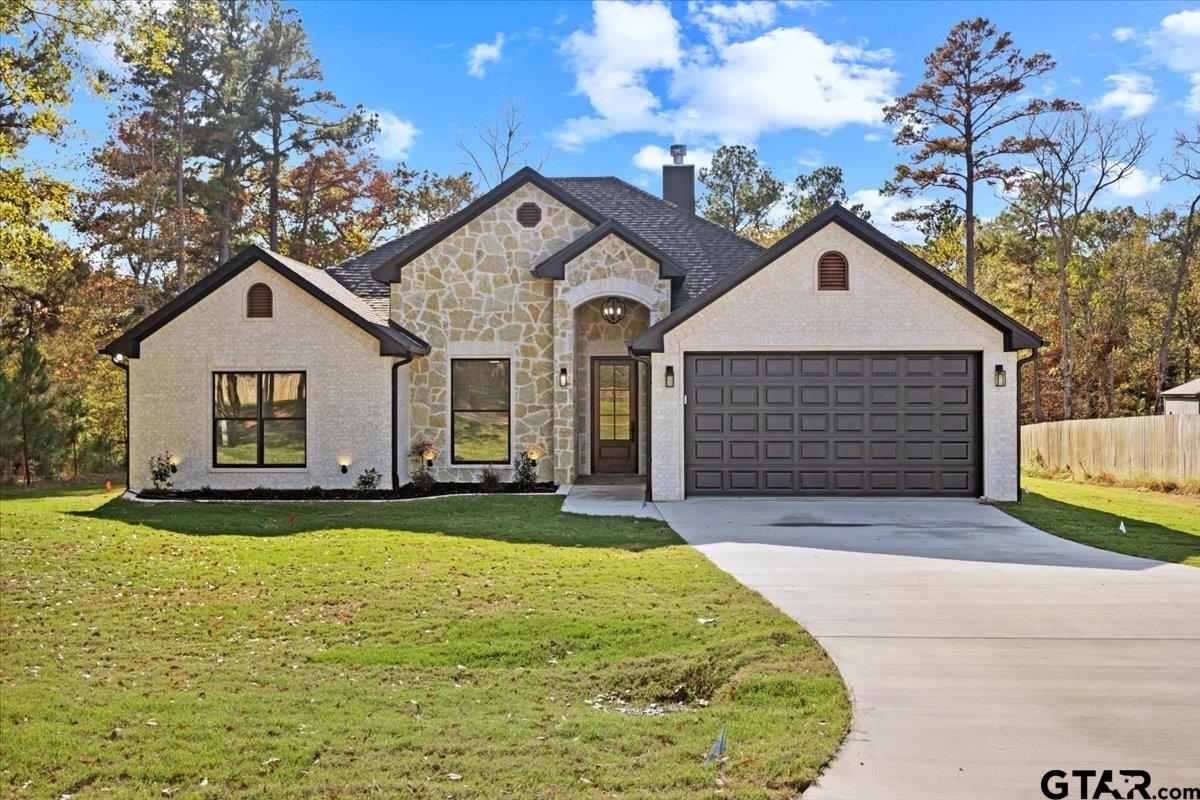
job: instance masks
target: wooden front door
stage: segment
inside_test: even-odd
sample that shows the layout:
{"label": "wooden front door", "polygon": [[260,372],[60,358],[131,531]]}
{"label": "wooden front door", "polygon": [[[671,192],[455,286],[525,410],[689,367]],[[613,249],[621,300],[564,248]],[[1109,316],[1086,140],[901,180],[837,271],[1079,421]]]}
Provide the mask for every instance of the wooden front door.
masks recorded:
{"label": "wooden front door", "polygon": [[638,466],[637,441],[637,363],[629,358],[593,358],[591,383],[592,472],[596,474],[605,473],[636,473]]}

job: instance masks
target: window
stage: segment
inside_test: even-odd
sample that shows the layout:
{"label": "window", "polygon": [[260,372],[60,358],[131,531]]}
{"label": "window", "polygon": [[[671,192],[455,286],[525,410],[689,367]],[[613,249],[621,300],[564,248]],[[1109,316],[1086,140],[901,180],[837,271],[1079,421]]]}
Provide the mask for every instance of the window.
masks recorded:
{"label": "window", "polygon": [[510,459],[510,361],[506,359],[451,359],[451,462],[457,464],[509,463]]}
{"label": "window", "polygon": [[822,254],[818,262],[818,290],[848,290],[848,262],[843,254],[833,251]]}
{"label": "window", "polygon": [[306,465],[306,374],[302,372],[214,372],[213,464],[219,467],[302,467]]}
{"label": "window", "polygon": [[523,204],[517,209],[516,216],[517,220],[523,227],[532,228],[536,226],[540,221],[542,217],[542,213],[540,208],[536,203],[528,202]]}
{"label": "window", "polygon": [[273,316],[272,301],[272,291],[266,284],[258,283],[250,287],[247,293],[247,318],[269,318]]}

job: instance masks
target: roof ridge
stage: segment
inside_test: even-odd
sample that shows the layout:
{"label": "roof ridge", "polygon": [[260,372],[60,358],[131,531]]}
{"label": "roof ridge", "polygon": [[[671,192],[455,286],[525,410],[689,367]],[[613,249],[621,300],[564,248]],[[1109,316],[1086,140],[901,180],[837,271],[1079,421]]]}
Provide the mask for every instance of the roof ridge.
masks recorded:
{"label": "roof ridge", "polygon": [[[758,243],[708,219],[701,214],[693,212],[689,216],[702,223],[723,233],[753,245],[761,250],[766,250],[764,246]],[[645,196],[670,207],[682,215],[688,215],[687,211],[675,204],[619,177],[613,176],[605,176],[617,181]]]}

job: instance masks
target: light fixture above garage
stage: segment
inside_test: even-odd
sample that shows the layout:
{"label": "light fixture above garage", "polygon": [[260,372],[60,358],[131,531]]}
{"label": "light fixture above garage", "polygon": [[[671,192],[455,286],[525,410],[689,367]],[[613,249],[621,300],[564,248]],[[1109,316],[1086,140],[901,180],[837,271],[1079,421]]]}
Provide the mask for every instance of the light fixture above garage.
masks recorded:
{"label": "light fixture above garage", "polygon": [[995,365],[994,374],[995,385],[998,387],[1002,387],[1006,386],[1006,373],[1003,365],[999,364]]}
{"label": "light fixture above garage", "polygon": [[621,298],[615,297],[609,297],[603,301],[602,308],[602,316],[605,321],[611,324],[617,324],[623,319],[626,313],[626,307],[625,303]]}

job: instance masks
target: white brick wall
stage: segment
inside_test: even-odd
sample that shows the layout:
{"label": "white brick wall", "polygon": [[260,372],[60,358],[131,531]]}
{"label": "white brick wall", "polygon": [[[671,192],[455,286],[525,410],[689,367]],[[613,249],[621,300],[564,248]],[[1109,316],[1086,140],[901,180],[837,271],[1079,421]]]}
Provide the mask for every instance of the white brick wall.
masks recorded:
{"label": "white brick wall", "polygon": [[[906,350],[982,351],[983,391],[983,485],[986,498],[1017,499],[1016,353],[1003,351],[1003,333],[839,226],[830,224],[665,335],[664,352],[653,356],[653,465],[653,483],[655,500],[681,500],[684,495],[683,357],[686,352],[776,350],[803,351]],[[816,262],[821,253],[833,249],[845,254],[850,264],[849,292],[816,292]],[[995,364],[1003,365],[1009,377],[1006,388],[995,387],[992,377]],[[666,365],[675,367],[676,388],[665,389],[663,376]]]}
{"label": "white brick wall", "polygon": [[[351,487],[361,471],[374,466],[383,476],[381,487],[390,487],[391,365],[395,359],[380,356],[378,341],[265,265],[256,262],[142,342],[139,358],[130,359],[131,483],[135,491],[149,487],[148,462],[152,455],[168,450],[181,459],[174,488],[253,488]],[[226,469],[212,467],[212,375],[213,371],[302,370],[307,373],[307,467],[296,469]],[[246,319],[245,291],[256,282],[267,283],[273,290],[274,316],[270,319]],[[338,461],[344,455],[352,460],[347,474],[342,475]]]}

